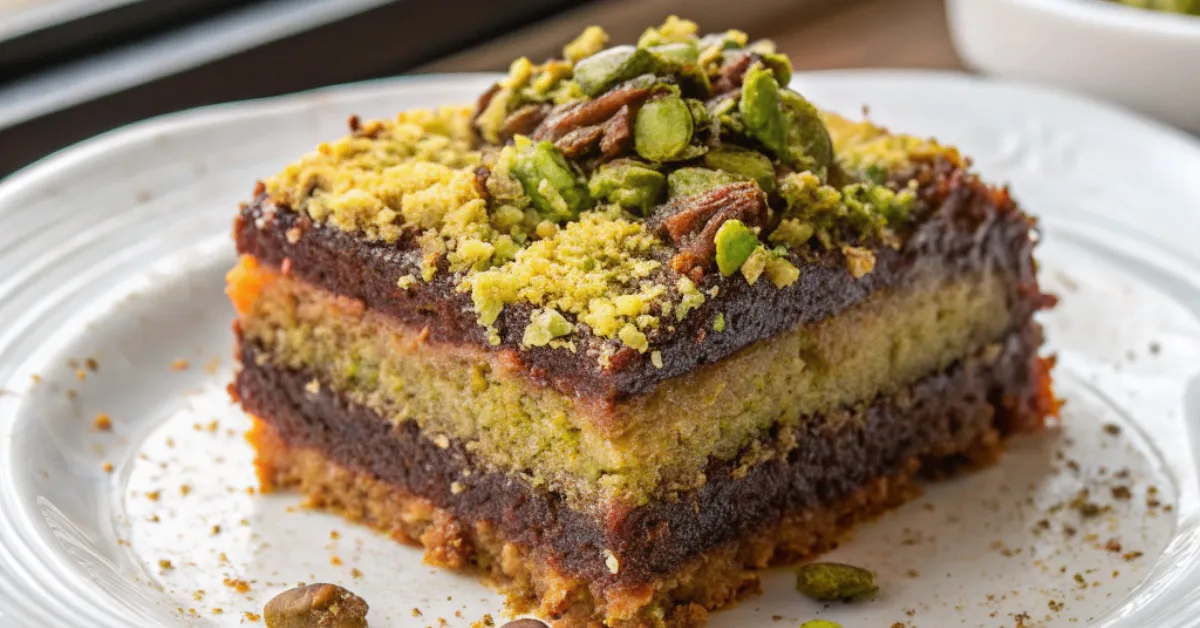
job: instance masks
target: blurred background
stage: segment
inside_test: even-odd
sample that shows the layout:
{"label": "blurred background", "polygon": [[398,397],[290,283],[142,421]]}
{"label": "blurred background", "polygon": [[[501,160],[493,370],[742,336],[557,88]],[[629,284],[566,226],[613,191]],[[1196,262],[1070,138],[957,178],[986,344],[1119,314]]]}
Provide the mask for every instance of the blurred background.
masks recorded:
{"label": "blurred background", "polygon": [[55,150],[104,131],[151,116],[207,104],[273,95],[340,83],[414,72],[505,70],[509,61],[524,54],[537,62],[559,54],[561,46],[589,24],[603,25],[616,41],[634,41],[647,25],[657,24],[673,12],[711,29],[737,28],[775,40],[799,69],[862,67],[957,68],[960,64],[950,43],[942,0],[135,0],[0,0],[0,177]]}
{"label": "blurred background", "polygon": [[0,0],[0,177],[58,149],[107,130],[151,116],[214,103],[275,95],[323,86],[408,73],[505,70],[510,60],[526,55],[538,63],[554,55],[587,25],[600,24],[619,42],[634,42],[643,29],[674,13],[698,22],[703,30],[742,29],[756,38],[772,38],[800,71],[862,67],[973,70],[1090,93],[1200,134],[1200,0]]}

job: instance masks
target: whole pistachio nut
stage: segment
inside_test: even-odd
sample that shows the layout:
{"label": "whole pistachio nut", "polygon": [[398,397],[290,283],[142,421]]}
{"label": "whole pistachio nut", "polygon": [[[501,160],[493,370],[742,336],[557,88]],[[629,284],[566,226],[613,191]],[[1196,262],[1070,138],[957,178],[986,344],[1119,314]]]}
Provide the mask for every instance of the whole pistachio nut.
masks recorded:
{"label": "whole pistachio nut", "polygon": [[284,591],[270,600],[264,608],[263,615],[267,628],[367,628],[368,605],[364,600],[342,587],[333,584],[317,583]]}

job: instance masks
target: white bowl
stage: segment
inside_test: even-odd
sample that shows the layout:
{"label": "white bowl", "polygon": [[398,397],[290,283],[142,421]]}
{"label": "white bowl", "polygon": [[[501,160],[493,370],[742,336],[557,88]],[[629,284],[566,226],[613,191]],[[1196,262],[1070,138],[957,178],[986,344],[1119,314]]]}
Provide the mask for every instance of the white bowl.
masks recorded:
{"label": "white bowl", "polygon": [[1105,0],[947,0],[948,18],[954,43],[965,62],[975,69],[1004,76],[1055,84],[1110,99],[1191,131],[1200,132],[1200,17],[1172,14],[1129,7]]}

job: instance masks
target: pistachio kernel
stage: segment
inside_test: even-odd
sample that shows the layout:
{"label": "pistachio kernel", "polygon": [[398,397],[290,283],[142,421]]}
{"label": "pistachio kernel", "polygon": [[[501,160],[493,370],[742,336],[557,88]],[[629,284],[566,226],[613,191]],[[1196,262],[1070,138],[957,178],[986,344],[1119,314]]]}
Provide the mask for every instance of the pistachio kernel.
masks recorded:
{"label": "pistachio kernel", "polygon": [[534,207],[547,216],[559,220],[570,220],[576,218],[581,211],[594,204],[586,188],[577,178],[575,172],[560,151],[550,141],[546,140],[532,145],[519,154],[512,168],[512,173],[521,184]]}
{"label": "pistachio kernel", "polygon": [[725,276],[730,276],[739,269],[759,245],[758,236],[740,220],[733,219],[724,222],[715,234],[716,260],[719,271]]}
{"label": "pistachio kernel", "polygon": [[625,209],[641,215],[646,215],[651,208],[659,204],[665,196],[667,185],[667,178],[649,165],[632,160],[618,160],[601,166],[592,175],[588,183],[589,193],[595,198],[619,205]]}
{"label": "pistachio kernel", "polygon": [[744,177],[727,171],[693,167],[684,167],[671,172],[667,177],[669,198],[674,199],[697,195],[721,186],[744,181]]}
{"label": "pistachio kernel", "polygon": [[264,607],[263,615],[267,628],[366,628],[368,624],[366,618],[368,606],[364,600],[339,585],[316,583],[305,586],[287,590],[275,596]]}
{"label": "pistachio kernel", "polygon": [[798,591],[820,601],[853,600],[873,596],[878,590],[874,580],[874,574],[866,569],[846,564],[827,562],[815,562],[800,566],[796,571],[797,581],[796,586]]}
{"label": "pistachio kernel", "polygon": [[627,45],[622,45],[609,48],[582,59],[574,67],[574,79],[585,94],[594,97],[620,82],[645,74],[654,74],[661,70],[662,61],[649,50]]}
{"label": "pistachio kernel", "polygon": [[788,136],[787,121],[781,102],[779,85],[768,68],[761,63],[754,63],[746,72],[743,80],[741,98],[738,104],[738,110],[748,132],[773,154],[783,160],[788,154]]}
{"label": "pistachio kernel", "polygon": [[775,171],[774,166],[769,158],[761,153],[733,146],[722,146],[721,148],[709,151],[704,157],[704,164],[712,169],[730,172],[755,181],[763,191],[769,193],[775,189]]}
{"label": "pistachio kernel", "polygon": [[826,620],[812,620],[800,625],[800,628],[842,628],[842,626],[838,623]]}
{"label": "pistachio kernel", "polygon": [[637,114],[634,126],[634,142],[636,153],[649,161],[661,162],[692,157],[687,152],[694,130],[691,112],[689,107],[682,98],[674,95],[667,95],[643,104]]}
{"label": "pistachio kernel", "polygon": [[553,339],[568,335],[574,330],[573,326],[563,315],[553,308],[537,309],[532,313],[529,323],[524,331],[522,343],[526,346],[546,346]]}

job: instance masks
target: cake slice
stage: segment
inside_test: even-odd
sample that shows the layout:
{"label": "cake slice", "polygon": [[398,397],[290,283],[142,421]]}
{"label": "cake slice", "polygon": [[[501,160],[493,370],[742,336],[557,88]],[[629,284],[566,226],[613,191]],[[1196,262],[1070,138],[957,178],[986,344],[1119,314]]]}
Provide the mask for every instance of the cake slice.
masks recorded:
{"label": "cake slice", "polygon": [[791,65],[771,44],[735,31],[700,37],[693,23],[672,18],[630,46],[609,46],[604,31],[590,27],[556,59],[537,66],[523,58],[474,105],[402,113],[392,120],[351,120],[348,136],[320,147],[261,184],[234,224],[240,263],[228,276],[241,366],[231,390],[255,420],[252,432],[262,490],[299,489],[309,502],[423,547],[428,563],[481,573],[508,592],[516,610],[532,610],[562,626],[698,626],[713,611],[757,589],[755,568],[811,556],[831,546],[850,525],[912,497],[917,475],[995,459],[1006,435],[1037,431],[1056,410],[1035,313],[1053,301],[1037,289],[1033,224],[1004,190],[983,183],[954,148],[820,111],[788,86]]}

